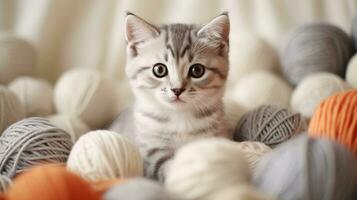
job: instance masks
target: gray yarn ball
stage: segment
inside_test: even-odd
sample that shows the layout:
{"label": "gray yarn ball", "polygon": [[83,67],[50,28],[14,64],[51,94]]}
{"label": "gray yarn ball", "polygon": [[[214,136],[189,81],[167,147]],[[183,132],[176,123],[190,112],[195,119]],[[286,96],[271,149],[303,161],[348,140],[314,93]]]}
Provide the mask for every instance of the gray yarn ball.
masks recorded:
{"label": "gray yarn ball", "polygon": [[286,200],[348,200],[357,199],[357,159],[352,153],[343,146],[330,140],[309,138],[306,134],[302,134],[279,147],[262,159],[259,163],[257,170],[253,177],[253,183],[263,192],[277,197],[277,199]]}
{"label": "gray yarn ball", "polygon": [[0,192],[4,192],[10,187],[12,183],[11,179],[6,176],[2,175],[0,175]]}
{"label": "gray yarn ball", "polygon": [[353,55],[353,45],[351,40],[347,34],[342,30],[335,26],[327,24],[316,23],[314,24],[310,24],[299,27],[293,34],[282,55],[283,71],[287,79],[294,85],[298,84],[305,76],[318,72],[331,72],[343,77],[344,75],[348,60]]}
{"label": "gray yarn ball", "polygon": [[104,200],[120,200],[124,199],[137,200],[176,200],[180,199],[167,191],[158,183],[151,180],[146,179],[142,178],[136,178],[138,179],[133,179],[113,187],[106,192],[103,197]]}
{"label": "gray yarn ball", "polygon": [[354,41],[356,51],[357,49],[357,17],[355,17],[352,24],[352,34]]}
{"label": "gray yarn ball", "polygon": [[282,107],[275,105],[263,105],[258,108],[251,111],[243,115],[236,127],[234,133],[234,140],[239,142],[246,141],[256,141],[261,142],[273,148],[283,142],[287,140],[306,129],[306,124],[304,120],[299,113],[294,113]]}
{"label": "gray yarn ball", "polygon": [[5,175],[8,177],[12,178],[19,173],[31,167],[42,164],[53,163],[65,163],[67,159],[73,144],[70,135],[61,129],[58,128],[53,125],[46,119],[34,117],[35,118],[28,118],[15,123],[6,129],[0,139],[0,174]]}

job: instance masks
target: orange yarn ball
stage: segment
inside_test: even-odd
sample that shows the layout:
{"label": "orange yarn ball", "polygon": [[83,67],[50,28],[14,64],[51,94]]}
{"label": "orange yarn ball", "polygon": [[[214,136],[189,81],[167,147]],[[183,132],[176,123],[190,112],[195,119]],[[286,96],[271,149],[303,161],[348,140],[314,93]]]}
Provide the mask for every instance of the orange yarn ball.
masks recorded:
{"label": "orange yarn ball", "polygon": [[99,194],[101,196],[109,189],[114,186],[122,183],[126,181],[119,179],[109,179],[107,180],[94,181],[90,182],[91,187],[93,188],[95,192]]}
{"label": "orange yarn ball", "polygon": [[46,200],[99,200],[100,196],[92,189],[90,185],[78,176],[68,171],[62,166],[47,165],[45,166],[40,166],[36,167],[25,173],[16,178],[13,185],[9,189],[6,195],[6,200],[39,200],[37,199]]}
{"label": "orange yarn ball", "polygon": [[312,136],[317,136],[326,137],[337,141],[343,144],[349,148],[357,156],[357,90],[351,90],[344,92],[338,93],[325,99],[318,107],[315,112],[310,122],[309,129],[309,134]]}

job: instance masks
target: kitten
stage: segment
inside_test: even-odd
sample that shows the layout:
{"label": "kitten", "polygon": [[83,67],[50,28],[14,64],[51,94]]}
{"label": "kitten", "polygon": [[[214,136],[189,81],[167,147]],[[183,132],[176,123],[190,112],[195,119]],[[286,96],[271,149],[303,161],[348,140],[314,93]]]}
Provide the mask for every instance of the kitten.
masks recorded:
{"label": "kitten", "polygon": [[132,120],[135,129],[130,132],[135,133],[134,138],[143,156],[145,163],[145,176],[163,181],[165,176],[165,171],[176,149],[190,141],[200,138],[216,136],[231,137],[231,131],[224,113],[222,99],[229,69],[228,63],[229,16],[225,13],[220,15],[204,26],[200,26],[188,24],[171,24],[158,27],[151,24],[129,12],[125,20],[125,29],[127,44],[127,58],[126,73],[129,79],[136,101],[132,109],[125,112],[125,116],[120,116],[123,127],[132,126],[124,123]]}

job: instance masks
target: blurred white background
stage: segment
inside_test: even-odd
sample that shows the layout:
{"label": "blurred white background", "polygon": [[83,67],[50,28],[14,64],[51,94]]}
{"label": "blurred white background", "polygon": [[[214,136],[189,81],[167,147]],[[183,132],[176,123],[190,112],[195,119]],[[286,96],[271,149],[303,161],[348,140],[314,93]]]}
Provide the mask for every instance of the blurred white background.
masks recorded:
{"label": "blurred white background", "polygon": [[204,23],[224,11],[229,11],[231,19],[231,66],[234,67],[236,52],[245,50],[239,47],[239,40],[243,32],[254,32],[260,35],[279,51],[284,43],[288,33],[301,24],[318,21],[330,22],[350,33],[353,17],[357,15],[357,0],[351,0],[227,0],[0,0],[0,30],[13,32],[27,39],[34,44],[38,52],[38,58],[37,75],[52,81],[56,80],[64,70],[75,67],[82,67],[97,68],[112,76],[122,80],[125,76],[123,72],[125,60],[125,43],[123,35],[123,21],[126,11],[130,11],[144,18],[150,22],[161,24],[177,22],[184,23]]}

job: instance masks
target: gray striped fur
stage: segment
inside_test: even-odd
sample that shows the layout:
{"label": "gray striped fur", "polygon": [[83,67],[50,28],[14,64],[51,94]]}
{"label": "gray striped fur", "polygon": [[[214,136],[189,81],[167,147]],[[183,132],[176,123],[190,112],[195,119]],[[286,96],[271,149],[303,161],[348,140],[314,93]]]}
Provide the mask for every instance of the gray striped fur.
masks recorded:
{"label": "gray striped fur", "polygon": [[[228,64],[228,46],[229,20],[227,14],[220,15],[206,25],[202,26],[187,24],[170,24],[157,27],[132,14],[128,14],[126,21],[126,38],[128,43],[126,72],[131,84],[136,100],[131,113],[133,121],[135,140],[144,158],[146,176],[155,179],[164,180],[165,171],[177,148],[191,141],[199,138],[216,136],[231,137],[231,128],[226,120],[223,109],[222,100],[225,84],[229,69]],[[206,69],[203,77],[196,79],[189,76],[189,67],[196,63],[204,65]],[[163,64],[167,67],[168,75],[162,78],[158,78],[153,75],[152,68],[157,63]],[[171,88],[185,88],[184,92],[180,95],[181,103],[174,102],[175,96]]]}

